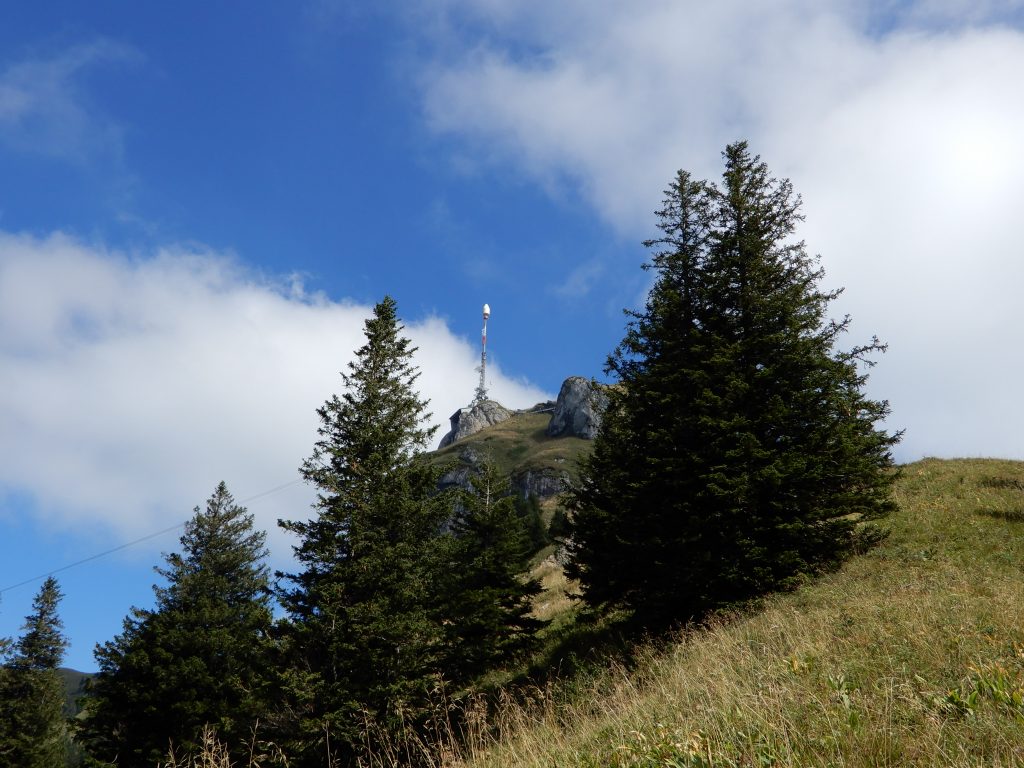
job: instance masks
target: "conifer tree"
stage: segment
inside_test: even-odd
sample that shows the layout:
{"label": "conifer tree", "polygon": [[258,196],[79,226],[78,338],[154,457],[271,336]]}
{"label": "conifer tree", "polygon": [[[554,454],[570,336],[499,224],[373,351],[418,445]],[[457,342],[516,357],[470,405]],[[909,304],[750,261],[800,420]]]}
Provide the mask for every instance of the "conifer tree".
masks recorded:
{"label": "conifer tree", "polygon": [[64,716],[64,686],[58,672],[67,644],[58,610],[62,594],[56,579],[48,577],[33,601],[32,612],[25,618],[24,632],[12,646],[4,644],[11,655],[0,674],[0,765],[22,768],[63,768],[68,748],[67,728]]}
{"label": "conifer tree", "polygon": [[530,493],[526,496],[513,496],[516,513],[522,520],[526,528],[528,538],[533,551],[538,551],[551,542],[546,525],[543,521],[540,502],[536,494]]}
{"label": "conifer tree", "polygon": [[204,725],[214,727],[223,741],[238,751],[251,740],[253,727],[267,709],[267,652],[272,619],[264,532],[253,530],[253,516],[235,502],[224,483],[219,483],[203,511],[197,506],[180,539],[182,551],[165,555],[166,566],[155,569],[167,583],[154,587],[156,606],[152,611],[133,608],[121,634],[111,641],[97,646],[95,654],[101,670],[88,686],[86,712],[80,733],[93,765],[152,767],[165,760],[172,747],[180,757],[197,748]]}
{"label": "conifer tree", "polygon": [[485,463],[479,474],[470,478],[471,488],[461,494],[461,511],[453,521],[450,561],[444,592],[447,597],[445,619],[449,648],[444,672],[447,680],[458,685],[469,684],[486,672],[508,662],[533,645],[535,633],[543,624],[531,616],[532,600],[540,591],[540,583],[525,576],[533,549],[526,518],[517,509],[506,478],[502,477],[493,463]]}
{"label": "conifer tree", "polygon": [[435,488],[439,473],[416,458],[435,430],[426,426],[426,402],[414,391],[418,373],[412,362],[415,349],[403,335],[393,298],[384,297],[365,324],[365,342],[342,376],[343,390],[318,409],[320,424],[313,454],[301,467],[302,476],[318,490],[312,520],[280,522],[300,539],[294,553],[303,570],[286,577],[291,585],[280,597],[290,616],[289,644],[294,657],[286,684],[293,721],[285,727],[307,764],[320,766],[328,757],[351,756],[364,736],[364,719],[387,731],[416,720],[438,678],[442,630],[436,607],[442,526],[450,514],[450,504]]}
{"label": "conifer tree", "polygon": [[741,141],[724,150],[725,170],[720,187],[679,171],[658,214],[661,236],[644,244],[656,252],[647,266],[657,276],[643,311],[633,313],[624,339],[608,360],[607,371],[617,377],[592,455],[582,463],[582,479],[573,492],[569,574],[581,580],[589,603],[627,606],[646,624],[693,618],[711,609],[792,584],[801,575],[834,566],[874,535],[865,523],[885,516],[893,507],[890,449],[899,438],[878,428],[889,407],[864,395],[870,355],[885,348],[876,341],[843,352],[836,347],[850,320],[828,320],[828,305],[840,293],[820,290],[822,270],[793,234],[802,216],[790,183],[771,178],[765,165]]}

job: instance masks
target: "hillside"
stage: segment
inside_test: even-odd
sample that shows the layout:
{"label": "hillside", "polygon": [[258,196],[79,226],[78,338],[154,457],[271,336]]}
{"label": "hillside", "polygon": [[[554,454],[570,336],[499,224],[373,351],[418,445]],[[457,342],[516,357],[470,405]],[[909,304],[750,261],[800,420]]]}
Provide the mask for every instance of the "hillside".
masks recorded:
{"label": "hillside", "polygon": [[57,670],[64,684],[65,696],[64,714],[69,717],[73,717],[79,712],[78,699],[83,695],[84,685],[89,678],[93,677],[94,673],[85,673],[69,668],[62,667]]}
{"label": "hillside", "polygon": [[508,704],[477,719],[482,724],[467,759],[446,764],[465,766],[625,766],[1024,765],[1024,463],[991,460],[942,461],[929,459],[905,467],[897,489],[900,511],[889,522],[893,533],[880,547],[792,593],[770,598],[748,613],[687,632],[668,644],[642,651],[631,669],[614,666],[589,680],[538,690],[529,705]]}
{"label": "hillside", "polygon": [[426,455],[430,462],[441,465],[470,466],[482,460],[492,461],[502,473],[513,478],[514,485],[527,490],[530,483],[522,481],[528,475],[557,478],[575,476],[577,458],[590,449],[590,441],[576,437],[549,437],[544,432],[551,418],[550,412],[519,412],[504,422],[490,426],[453,444]]}

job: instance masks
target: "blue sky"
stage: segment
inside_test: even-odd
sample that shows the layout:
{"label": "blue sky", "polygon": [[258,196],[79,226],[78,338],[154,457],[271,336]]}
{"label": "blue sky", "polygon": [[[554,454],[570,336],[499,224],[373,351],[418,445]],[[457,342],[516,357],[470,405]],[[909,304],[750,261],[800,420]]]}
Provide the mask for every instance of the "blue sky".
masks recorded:
{"label": "blue sky", "polygon": [[[891,346],[871,377],[871,394],[892,401],[892,427],[908,429],[898,459],[931,455],[1024,457],[1019,287],[1024,283],[1017,219],[1024,186],[1024,16],[1021,2],[810,2],[744,3],[455,0],[366,4],[313,0],[293,3],[11,3],[0,28],[0,590],[0,636],[16,634],[39,582],[5,588],[184,521],[223,478],[269,532],[274,567],[287,567],[289,543],[273,521],[308,515],[309,490],[294,481],[315,437],[315,408],[337,388],[371,304],[390,292],[421,351],[422,386],[440,425],[473,395],[481,304],[490,303],[491,393],[511,407],[551,397],[567,375],[597,376],[623,331],[622,309],[641,305],[649,277],[639,269],[662,191],[678,167],[714,178],[725,143],[745,137],[777,175],[790,177],[805,200],[803,238],[822,257],[827,287],[847,286],[835,312],[854,314],[851,344],[877,334]],[[93,669],[92,646],[113,636],[131,605],[149,606],[154,564],[178,543],[173,531],[61,572],[71,667]]]}

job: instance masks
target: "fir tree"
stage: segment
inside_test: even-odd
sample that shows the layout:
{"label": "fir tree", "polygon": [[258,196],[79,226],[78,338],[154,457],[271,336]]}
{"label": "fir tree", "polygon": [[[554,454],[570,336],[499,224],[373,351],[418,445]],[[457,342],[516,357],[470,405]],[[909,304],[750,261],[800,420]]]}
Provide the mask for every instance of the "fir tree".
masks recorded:
{"label": "fir tree", "polygon": [[132,609],[121,635],[95,649],[100,671],[89,685],[81,735],[93,765],[152,767],[166,758],[171,747],[181,756],[196,748],[204,725],[214,726],[225,742],[238,751],[251,739],[253,728],[266,709],[267,649],[272,619],[264,532],[253,530],[253,516],[236,504],[223,482],[218,485],[203,511],[197,507],[180,540],[182,552],[165,555],[166,567],[156,568],[167,584],[155,587],[155,610]]}
{"label": "fir tree", "polygon": [[24,632],[12,647],[5,642],[5,649],[12,654],[5,664],[0,679],[0,765],[22,768],[63,768],[68,750],[68,733],[63,711],[65,695],[63,682],[58,672],[67,645],[57,607],[63,595],[54,577],[48,577],[33,601],[32,613],[25,618]]}
{"label": "fir tree", "polygon": [[884,349],[877,341],[845,352],[835,349],[850,320],[829,321],[825,312],[838,293],[819,289],[823,271],[794,236],[801,205],[789,182],[772,179],[761,159],[751,156],[744,142],[727,147],[721,187],[679,172],[658,215],[661,236],[644,244],[657,250],[647,266],[657,277],[643,311],[632,315],[625,337],[606,365],[621,384],[608,390],[609,402],[592,455],[582,464],[582,479],[573,492],[569,573],[582,581],[588,602],[625,605],[648,624],[695,617],[713,608],[796,583],[799,576],[836,565],[873,535],[864,523],[883,517],[893,508],[890,448],[899,439],[876,426],[888,413],[888,404],[868,399],[863,392],[870,353]]}
{"label": "fir tree", "polygon": [[436,488],[438,473],[416,458],[435,430],[426,427],[426,403],[414,391],[418,373],[411,361],[415,350],[402,334],[394,300],[386,296],[365,323],[366,341],[342,375],[343,391],[319,408],[320,425],[313,455],[301,466],[302,476],[317,489],[316,516],[307,521],[281,521],[282,526],[300,538],[294,553],[303,570],[286,578],[293,585],[280,596],[290,616],[289,644],[294,655],[286,683],[293,720],[284,726],[309,765],[323,764],[330,750],[332,757],[351,755],[363,738],[365,718],[387,731],[417,719],[438,676],[443,631],[436,610],[442,526],[450,514],[450,506]]}
{"label": "fir tree", "polygon": [[514,504],[517,515],[521,518],[526,529],[531,548],[535,552],[543,548],[551,541],[543,521],[540,501],[536,494],[531,493],[526,496],[514,496]]}
{"label": "fir tree", "polygon": [[[472,682],[488,671],[508,662],[532,646],[535,633],[543,624],[531,616],[532,600],[540,591],[539,582],[524,577],[533,549],[526,518],[517,509],[507,478],[503,478],[493,464],[485,463],[480,473],[470,478],[471,489],[461,495],[461,513],[454,518],[451,560],[445,591],[447,598],[445,618],[449,647],[445,675],[448,680],[461,686]],[[534,511],[539,513],[534,496]]]}

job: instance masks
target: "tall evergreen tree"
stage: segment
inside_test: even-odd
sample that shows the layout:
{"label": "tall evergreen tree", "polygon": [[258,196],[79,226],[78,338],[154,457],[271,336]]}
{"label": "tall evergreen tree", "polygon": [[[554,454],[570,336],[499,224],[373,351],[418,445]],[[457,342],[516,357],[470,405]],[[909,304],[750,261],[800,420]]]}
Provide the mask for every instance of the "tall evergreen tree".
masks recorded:
{"label": "tall evergreen tree", "polygon": [[329,750],[333,757],[350,755],[363,738],[364,717],[386,730],[417,718],[437,678],[443,630],[436,611],[441,530],[450,513],[448,501],[436,491],[438,472],[416,458],[435,430],[426,427],[426,405],[413,388],[419,375],[412,362],[415,349],[402,333],[393,298],[384,298],[364,325],[366,341],[342,375],[343,391],[319,408],[320,425],[313,455],[301,466],[302,476],[317,489],[316,515],[308,521],[281,521],[282,526],[300,538],[294,553],[303,570],[286,578],[292,586],[280,595],[290,617],[290,645],[295,656],[288,686],[294,720],[287,726],[308,765],[323,765]]}
{"label": "tall evergreen tree", "polygon": [[526,529],[531,548],[535,552],[552,542],[543,520],[540,501],[536,494],[530,493],[526,496],[513,495],[515,512],[521,518]]}
{"label": "tall evergreen tree", "polygon": [[540,583],[525,576],[530,555],[535,551],[528,526],[528,519],[521,514],[510,491],[508,478],[502,477],[493,463],[485,463],[480,473],[470,478],[471,488],[461,494],[461,511],[453,520],[450,562],[445,585],[445,625],[450,649],[444,671],[446,679],[458,685],[466,685],[531,647],[542,622],[531,616],[532,600],[540,591]]}
{"label": "tall evergreen tree", "polygon": [[661,236],[644,244],[656,252],[647,266],[657,276],[642,312],[631,313],[626,335],[606,365],[621,385],[608,389],[609,403],[592,455],[582,463],[582,479],[573,491],[570,574],[581,580],[588,602],[625,605],[648,623],[687,619],[719,606],[792,584],[799,575],[836,565],[868,537],[863,523],[885,516],[893,508],[891,448],[899,438],[876,426],[888,413],[888,404],[868,399],[863,392],[871,353],[884,349],[877,341],[842,352],[835,347],[850,320],[828,321],[827,306],[839,294],[818,288],[823,272],[794,235],[801,205],[789,182],[771,178],[765,165],[741,141],[724,150],[725,169],[721,187],[679,171],[658,214]]}
{"label": "tall evergreen tree", "polygon": [[223,482],[218,485],[203,511],[197,507],[180,540],[182,552],[165,555],[166,566],[155,569],[167,582],[155,588],[155,610],[134,609],[124,622],[123,632],[111,641],[97,646],[95,654],[101,670],[89,684],[81,737],[93,765],[152,767],[167,757],[170,747],[183,754],[196,748],[204,725],[214,726],[225,742],[238,750],[251,739],[252,728],[266,711],[267,651],[272,619],[264,532],[253,530],[253,516],[236,503]]}
{"label": "tall evergreen tree", "polygon": [[67,644],[58,610],[62,594],[56,580],[49,576],[34,599],[31,613],[25,618],[24,632],[9,650],[12,654],[5,664],[0,679],[0,765],[21,768],[64,768],[68,744],[67,729],[63,711],[64,701],[64,686],[58,672]]}

